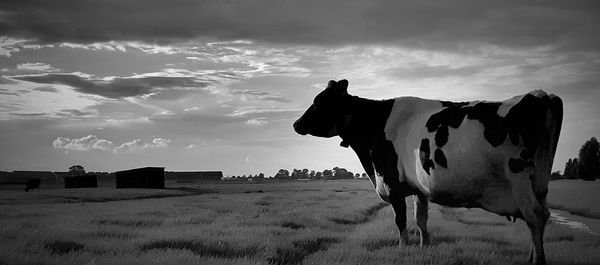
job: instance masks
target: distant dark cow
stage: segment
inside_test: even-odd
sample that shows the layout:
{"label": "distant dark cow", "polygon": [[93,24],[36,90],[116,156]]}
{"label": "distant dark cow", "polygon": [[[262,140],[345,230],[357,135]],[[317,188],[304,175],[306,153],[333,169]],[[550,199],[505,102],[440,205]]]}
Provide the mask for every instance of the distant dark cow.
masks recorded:
{"label": "distant dark cow", "polygon": [[37,189],[39,192],[39,189],[41,181],[39,178],[32,178],[27,180],[25,191],[27,192],[30,190]]}
{"label": "distant dark cow", "polygon": [[544,228],[550,214],[546,203],[547,187],[562,123],[562,99],[538,90],[500,102],[481,101],[465,102],[454,102],[405,97],[378,101],[352,96],[347,93],[348,81],[330,81],[326,89],[316,96],[312,105],[294,124],[295,131],[302,135],[309,134],[320,137],[340,136],[344,147],[350,146],[357,154],[376,191],[382,199],[391,204],[395,212],[395,221],[400,231],[400,244],[407,243],[405,196],[414,195],[415,207],[415,216],[420,232],[421,245],[429,244],[429,235],[427,231],[428,201],[451,207],[477,207],[513,219],[524,219],[530,230],[532,243],[528,259],[535,264],[545,264],[543,241]]}

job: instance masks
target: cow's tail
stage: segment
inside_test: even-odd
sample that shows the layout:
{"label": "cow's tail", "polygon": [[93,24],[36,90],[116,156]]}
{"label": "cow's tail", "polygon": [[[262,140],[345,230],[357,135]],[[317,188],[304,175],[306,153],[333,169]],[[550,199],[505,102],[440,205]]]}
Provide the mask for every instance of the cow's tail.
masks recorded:
{"label": "cow's tail", "polygon": [[551,94],[549,96],[549,103],[545,118],[545,129],[540,140],[540,144],[537,149],[534,160],[536,161],[535,170],[532,186],[537,199],[541,204],[546,204],[545,200],[548,190],[548,185],[559,138],[563,119],[563,102],[558,96]]}

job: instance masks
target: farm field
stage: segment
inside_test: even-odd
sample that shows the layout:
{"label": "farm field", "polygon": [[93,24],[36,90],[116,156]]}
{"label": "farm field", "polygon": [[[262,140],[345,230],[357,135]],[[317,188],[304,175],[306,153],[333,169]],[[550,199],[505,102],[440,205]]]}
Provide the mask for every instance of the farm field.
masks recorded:
{"label": "farm field", "polygon": [[[97,188],[99,189],[43,190],[39,192],[3,191],[0,195],[0,264],[528,264],[529,233],[522,220],[512,224],[503,217],[477,209],[447,208],[432,204],[430,208],[429,230],[432,236],[432,246],[424,248],[418,247],[418,232],[412,216],[412,201],[408,198],[408,225],[411,238],[409,245],[399,247],[392,209],[378,198],[368,181],[339,181],[280,182],[247,184],[201,184],[157,190]],[[549,264],[600,264],[600,237],[550,221],[545,234],[546,250]],[[575,191],[579,198],[595,197],[594,189],[578,188],[579,182],[551,182],[549,197],[551,203],[562,203],[564,210],[585,208],[587,212],[596,212],[593,199],[585,200],[585,205],[579,207],[576,200],[564,202]]]}

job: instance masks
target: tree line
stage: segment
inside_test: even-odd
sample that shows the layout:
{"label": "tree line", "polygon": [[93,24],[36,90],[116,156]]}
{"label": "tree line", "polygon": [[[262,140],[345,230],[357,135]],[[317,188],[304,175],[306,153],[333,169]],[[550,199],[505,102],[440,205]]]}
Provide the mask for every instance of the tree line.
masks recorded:
{"label": "tree line", "polygon": [[306,169],[293,169],[291,172],[285,169],[280,169],[274,176],[275,179],[309,179],[313,180],[330,179],[353,179],[362,177],[366,178],[368,176],[364,173],[360,174],[349,171],[344,168],[336,167],[330,169],[326,169],[322,171],[318,171]]}
{"label": "tree line", "polygon": [[594,136],[583,144],[579,151],[578,157],[569,159],[566,163],[562,176],[559,171],[553,172],[551,178],[554,179],[579,179],[592,181],[600,177],[600,145],[598,141]]}

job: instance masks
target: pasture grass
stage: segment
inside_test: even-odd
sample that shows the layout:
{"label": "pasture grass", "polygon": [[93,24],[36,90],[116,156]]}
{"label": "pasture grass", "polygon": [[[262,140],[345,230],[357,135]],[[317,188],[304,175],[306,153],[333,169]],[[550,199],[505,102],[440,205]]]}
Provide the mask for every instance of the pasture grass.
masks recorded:
{"label": "pasture grass", "polygon": [[[475,209],[455,209],[431,205],[429,227],[432,245],[424,248],[418,246],[418,230],[413,220],[411,199],[407,198],[409,243],[400,247],[391,207],[381,201],[373,191],[370,183],[363,181],[328,181],[324,182],[294,182],[245,184],[212,184],[168,190],[154,190],[161,198],[153,198],[152,191],[142,191],[152,198],[140,199],[138,192],[105,194],[86,194],[86,198],[103,196],[108,200],[101,202],[86,201],[76,198],[76,203],[48,201],[48,195],[42,196],[38,204],[29,197],[20,202],[10,198],[0,204],[0,264],[446,264],[526,264],[529,238],[526,226],[520,220],[515,224],[508,222],[502,217]],[[555,224],[549,223],[545,239],[548,261],[552,264],[600,264],[600,238]]]}
{"label": "pasture grass", "polygon": [[549,183],[548,205],[552,208],[559,209],[578,215],[586,217],[600,219],[600,181],[565,180],[556,180]]}

